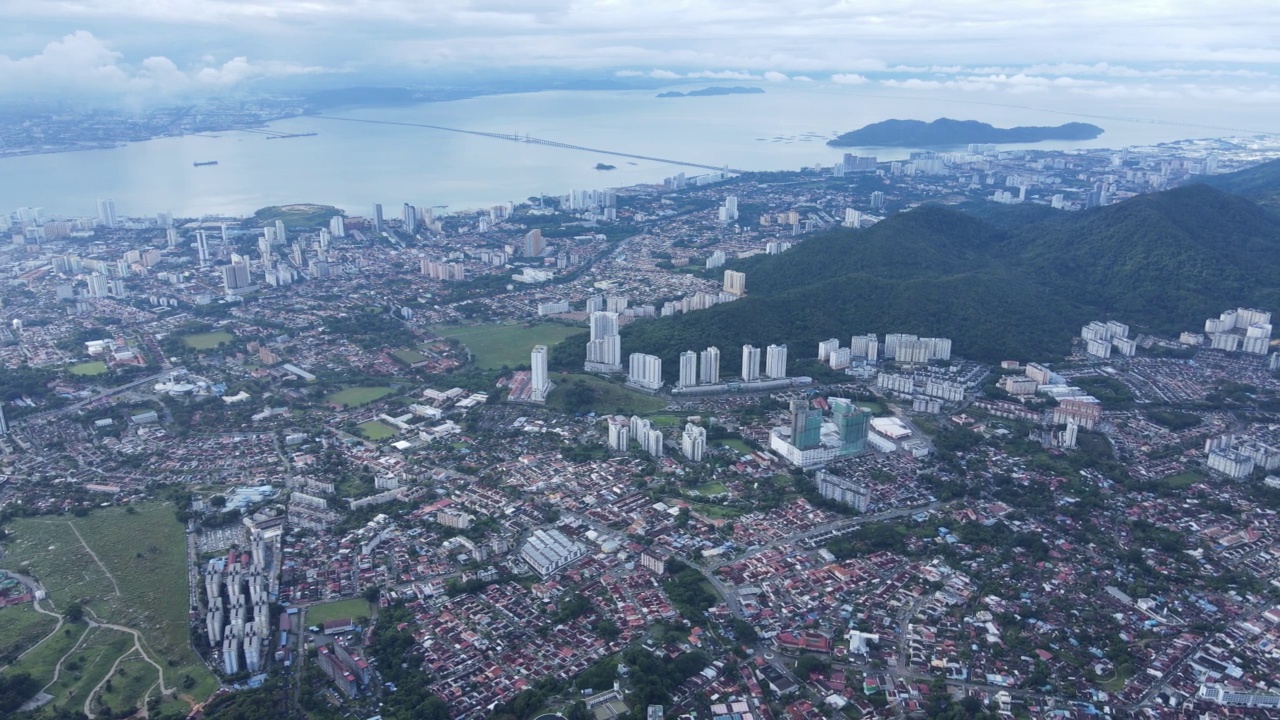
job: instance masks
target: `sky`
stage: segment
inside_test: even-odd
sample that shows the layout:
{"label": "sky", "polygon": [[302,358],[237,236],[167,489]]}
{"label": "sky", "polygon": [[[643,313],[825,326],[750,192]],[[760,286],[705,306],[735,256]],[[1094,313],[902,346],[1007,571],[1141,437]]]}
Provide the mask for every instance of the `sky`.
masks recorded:
{"label": "sky", "polygon": [[1158,98],[1175,101],[1280,104],[1280,7],[1272,0],[1187,1],[1113,0],[618,0],[124,0],[2,0],[0,29],[0,98],[66,97],[153,102],[306,82],[309,87],[367,84],[426,85],[441,79],[530,72],[653,80],[817,84],[1034,96],[1052,93],[1097,98]]}

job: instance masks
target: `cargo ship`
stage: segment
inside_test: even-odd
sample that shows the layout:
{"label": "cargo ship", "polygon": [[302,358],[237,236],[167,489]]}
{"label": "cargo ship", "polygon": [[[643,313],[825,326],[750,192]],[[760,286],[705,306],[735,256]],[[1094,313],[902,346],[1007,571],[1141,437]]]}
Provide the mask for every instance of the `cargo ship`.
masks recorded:
{"label": "cargo ship", "polygon": [[193,165],[194,167],[213,166],[217,165],[219,161],[205,161],[203,162],[194,162]]}

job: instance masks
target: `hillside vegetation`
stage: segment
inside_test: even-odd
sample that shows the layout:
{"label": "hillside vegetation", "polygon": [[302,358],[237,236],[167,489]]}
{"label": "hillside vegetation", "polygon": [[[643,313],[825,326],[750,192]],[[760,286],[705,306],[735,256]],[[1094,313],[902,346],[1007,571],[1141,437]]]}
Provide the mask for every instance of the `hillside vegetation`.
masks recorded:
{"label": "hillside vegetation", "polygon": [[[956,354],[982,360],[1049,358],[1065,354],[1081,325],[1093,319],[1118,319],[1137,327],[1167,334],[1200,327],[1203,319],[1240,304],[1280,309],[1280,221],[1255,203],[1204,185],[1193,185],[1075,214],[986,206],[978,209],[982,217],[934,204],[900,214],[864,230],[837,230],[807,240],[781,256],[755,256],[726,266],[748,273],[748,298],[681,316],[633,323],[622,331],[624,351],[660,354],[673,372],[679,352],[715,345],[722,349],[725,375],[735,371],[740,344],[788,343],[793,360],[812,356],[819,341],[834,336],[846,343],[851,334],[899,332],[952,337]],[[579,345],[560,347],[553,356],[567,364],[580,361],[585,350]]]}

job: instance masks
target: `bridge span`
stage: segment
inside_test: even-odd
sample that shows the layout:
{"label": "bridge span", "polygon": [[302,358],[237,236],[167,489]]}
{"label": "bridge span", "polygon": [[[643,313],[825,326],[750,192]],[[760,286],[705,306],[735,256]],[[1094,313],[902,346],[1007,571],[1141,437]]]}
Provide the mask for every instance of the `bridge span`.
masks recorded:
{"label": "bridge span", "polygon": [[473,135],[503,140],[527,143],[633,159],[645,160],[667,164],[741,175],[744,171],[723,166],[718,166],[609,150],[588,147],[538,138],[527,135],[496,133],[455,128],[430,124],[394,121],[363,119],[325,115],[315,115],[314,118],[359,123],[416,127]]}

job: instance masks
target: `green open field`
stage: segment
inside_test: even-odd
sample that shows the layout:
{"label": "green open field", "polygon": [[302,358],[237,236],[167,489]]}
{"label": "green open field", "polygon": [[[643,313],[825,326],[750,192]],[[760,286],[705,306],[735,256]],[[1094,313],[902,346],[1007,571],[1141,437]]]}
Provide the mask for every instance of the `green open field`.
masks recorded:
{"label": "green open field", "polygon": [[[593,412],[600,414],[648,415],[659,411],[666,407],[667,403],[665,399],[629,390],[620,384],[609,382],[593,375],[577,373],[556,374],[551,378],[556,385],[548,397],[547,407],[567,412]],[[577,381],[581,381],[593,392],[593,399],[587,404],[570,407],[568,400],[570,396],[569,390]]]}
{"label": "green open field", "polygon": [[460,341],[469,349],[478,367],[485,369],[497,369],[506,366],[512,367],[530,364],[530,352],[535,345],[542,344],[550,347],[569,336],[583,331],[579,328],[555,324],[542,324],[529,327],[513,324],[508,325],[489,324],[476,326],[439,326],[431,328],[437,334]]}
{"label": "green open field", "polygon": [[[175,518],[170,504],[135,505],[132,514],[124,508],[100,509],[83,518],[26,517],[13,522],[14,537],[7,542],[8,553],[0,564],[35,576],[44,583],[55,610],[64,610],[73,602],[81,602],[90,614],[103,622],[129,627],[141,633],[143,651],[165,669],[166,684],[197,700],[206,699],[218,684],[189,645],[187,623],[186,540],[183,527]],[[107,667],[133,647],[132,637],[124,632],[102,630],[119,637],[126,647],[108,660]],[[104,638],[101,642],[113,649],[118,642]],[[36,663],[43,646],[29,657]]]}
{"label": "green open field", "polygon": [[749,454],[752,450],[743,440],[735,438],[715,440],[712,444],[730,448],[743,455]]}
{"label": "green open field", "polygon": [[182,342],[188,347],[197,350],[207,350],[217,348],[220,343],[230,343],[235,339],[232,333],[224,331],[216,331],[214,332],[198,333],[185,335],[181,337]]}
{"label": "green open field", "polygon": [[416,350],[410,349],[395,350],[390,353],[393,357],[407,365],[411,366],[417,363],[429,360],[428,356]]}
{"label": "green open field", "polygon": [[361,435],[370,440],[375,441],[393,437],[398,433],[397,429],[378,420],[372,420],[359,424],[357,427]]}
{"label": "green open field", "polygon": [[1159,484],[1172,489],[1184,489],[1192,485],[1205,479],[1204,474],[1189,470],[1160,479]]}
{"label": "green open field", "polygon": [[46,641],[30,650],[27,655],[4,671],[4,675],[15,672],[27,672],[44,686],[51,682],[58,662],[72,651],[83,638],[87,638],[88,625],[82,623],[66,623],[60,631]]}
{"label": "green open field", "polygon": [[328,621],[347,618],[352,619],[371,616],[370,604],[360,597],[317,605],[308,606],[306,613],[306,625],[320,625]]}
{"label": "green open field", "polygon": [[711,482],[692,489],[703,496],[712,496],[726,494],[728,490],[722,482]]}
{"label": "green open field", "polygon": [[373,387],[349,387],[331,394],[325,398],[325,403],[341,405],[348,408],[361,406],[379,399],[393,392],[392,387],[380,386]]}
{"label": "green open field", "polygon": [[662,427],[675,427],[682,425],[682,419],[674,415],[663,414],[649,416],[648,418],[655,426]]}
{"label": "green open field", "polygon": [[92,360],[72,365],[68,370],[72,375],[85,376],[94,376],[103,374],[107,372],[108,368],[105,362],[98,360]]}
{"label": "green open field", "polygon": [[30,603],[0,608],[0,665],[8,664],[14,660],[18,654],[31,647],[45,637],[56,625],[55,618],[35,611]]}

